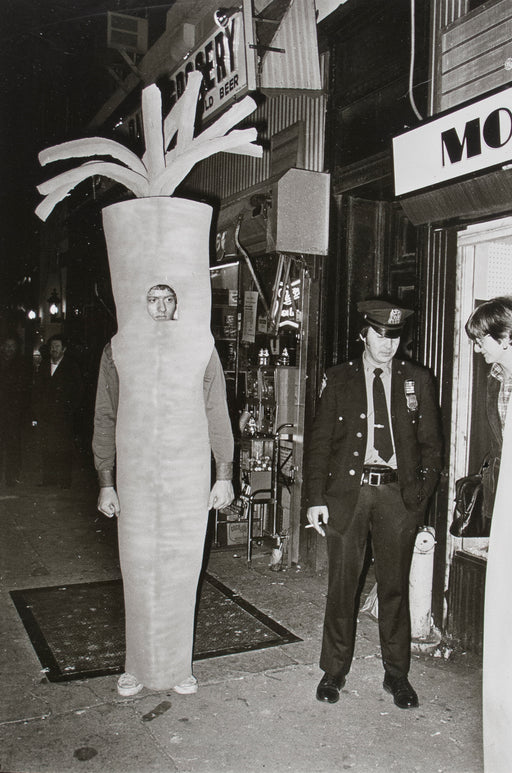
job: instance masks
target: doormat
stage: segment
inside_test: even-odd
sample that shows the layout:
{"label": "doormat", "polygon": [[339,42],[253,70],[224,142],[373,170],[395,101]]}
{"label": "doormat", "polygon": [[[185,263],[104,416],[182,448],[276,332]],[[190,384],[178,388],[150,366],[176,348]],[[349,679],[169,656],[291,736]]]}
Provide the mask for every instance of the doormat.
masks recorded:
{"label": "doormat", "polygon": [[[48,679],[57,682],[123,673],[125,652],[123,587],[121,579],[10,591],[10,594]],[[199,660],[266,648],[302,640],[262,612],[214,577],[207,573],[203,579],[198,607],[193,660]]]}

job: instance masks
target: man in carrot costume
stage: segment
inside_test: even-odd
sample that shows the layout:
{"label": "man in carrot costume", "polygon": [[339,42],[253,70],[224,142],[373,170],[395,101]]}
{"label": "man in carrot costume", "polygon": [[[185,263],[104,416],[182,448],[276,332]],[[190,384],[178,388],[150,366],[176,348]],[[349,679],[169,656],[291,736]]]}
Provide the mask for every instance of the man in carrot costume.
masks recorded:
{"label": "man in carrot costume", "polygon": [[[116,349],[116,340],[106,346],[101,361],[97,392],[93,449],[100,486],[98,509],[106,515],[119,517],[120,554],[125,594],[126,626],[126,671],[118,680],[118,693],[124,697],[136,695],[145,685],[157,689],[173,689],[182,695],[197,692],[197,682],[191,671],[195,598],[202,556],[208,509],[225,507],[233,500],[232,475],[233,440],[227,407],[224,376],[216,350],[212,351],[203,377],[201,402],[188,377],[191,353],[181,369],[176,359],[180,336],[176,292],[168,285],[159,283],[148,290],[145,306],[149,323],[141,327],[150,334],[141,341],[141,328],[126,359],[121,354],[122,373],[126,374],[128,399],[141,405],[130,406],[129,423],[140,413],[145,416],[143,434],[133,434],[133,449],[128,448],[128,461],[123,459],[122,507],[115,489],[116,430],[119,401],[119,376],[112,351]],[[204,417],[216,464],[217,480],[210,493],[206,508],[201,500],[206,492],[194,490],[202,480],[206,481],[209,462],[204,435]],[[147,373],[139,371],[145,349],[148,353]],[[134,312],[133,324],[147,323],[145,317]],[[181,459],[169,450],[176,445],[182,447]],[[197,505],[191,510],[191,499],[195,493]],[[190,341],[186,329],[183,336]],[[136,474],[144,469],[144,477]]]}
{"label": "man in carrot costume", "polygon": [[[160,91],[152,84],[142,91],[142,111],[146,150],[142,160],[117,143],[99,138],[73,141],[42,152],[39,157],[42,164],[73,157],[112,156],[116,162],[90,161],[37,186],[45,198],[35,210],[43,221],[76,184],[93,175],[104,175],[128,187],[137,198],[109,206],[102,213],[119,328],[103,358],[99,384],[94,446],[100,479],[99,508],[108,515],[119,514],[119,542],[126,615],[126,673],[121,676],[117,687],[122,696],[136,695],[144,686],[157,690],[175,689],[178,693],[196,692],[197,684],[191,670],[195,602],[209,508],[226,506],[232,498],[229,467],[232,457],[232,439],[229,431],[223,380],[210,329],[211,295],[209,272],[209,238],[212,209],[203,203],[171,197],[176,187],[198,161],[222,150],[261,158],[262,148],[254,144],[256,129],[230,130],[257,107],[249,96],[235,105],[195,138],[194,121],[202,75],[190,72],[185,92],[162,123]],[[163,315],[151,313],[156,287],[168,287]],[[210,446],[216,455],[218,480],[210,493]],[[172,306],[169,289],[179,301],[179,314],[166,319],[165,305]],[[116,490],[113,486],[113,427],[115,434]]]}

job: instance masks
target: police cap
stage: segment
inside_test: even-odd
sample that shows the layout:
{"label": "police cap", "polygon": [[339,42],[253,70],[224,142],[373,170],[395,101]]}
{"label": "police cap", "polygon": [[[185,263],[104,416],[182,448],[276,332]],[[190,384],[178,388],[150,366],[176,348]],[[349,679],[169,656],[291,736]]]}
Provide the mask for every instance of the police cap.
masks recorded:
{"label": "police cap", "polygon": [[406,318],[413,314],[412,310],[401,308],[387,301],[381,300],[360,301],[357,306],[358,311],[362,314],[367,324],[376,330],[379,334],[389,338],[395,338],[400,336],[403,329]]}

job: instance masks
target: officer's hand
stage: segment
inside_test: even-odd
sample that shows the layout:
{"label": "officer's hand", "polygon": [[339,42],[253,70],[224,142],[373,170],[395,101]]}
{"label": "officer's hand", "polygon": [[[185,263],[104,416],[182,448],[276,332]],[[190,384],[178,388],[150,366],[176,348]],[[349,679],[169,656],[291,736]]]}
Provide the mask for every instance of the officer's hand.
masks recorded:
{"label": "officer's hand", "polygon": [[323,505],[321,506],[317,506],[309,507],[307,511],[307,518],[309,522],[321,536],[325,536],[325,531],[322,527],[322,524],[326,525],[329,519],[329,514],[327,506]]}
{"label": "officer's hand", "polygon": [[208,510],[215,508],[215,509],[219,510],[229,506],[235,497],[231,480],[217,480],[211,490],[208,502]]}
{"label": "officer's hand", "polygon": [[118,517],[120,513],[120,507],[118,497],[114,487],[101,487],[100,490],[97,505],[97,509],[106,516],[110,518],[114,516]]}

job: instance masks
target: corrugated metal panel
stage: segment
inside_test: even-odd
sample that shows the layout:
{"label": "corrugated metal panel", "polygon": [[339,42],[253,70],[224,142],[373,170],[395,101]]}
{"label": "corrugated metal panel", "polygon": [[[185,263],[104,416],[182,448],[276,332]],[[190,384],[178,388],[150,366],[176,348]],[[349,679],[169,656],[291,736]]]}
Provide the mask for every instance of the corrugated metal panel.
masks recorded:
{"label": "corrugated metal panel", "polygon": [[439,89],[440,109],[444,110],[506,84],[512,82],[512,70],[505,69],[505,63],[511,54],[510,43],[512,36],[512,6],[509,0],[502,0],[489,7],[483,7],[459,19],[441,33],[441,80]]}
{"label": "corrugated metal panel", "polygon": [[269,51],[263,54],[260,82],[261,89],[270,88],[307,89],[320,90],[322,86],[320,76],[317,43],[317,36],[314,3],[310,0],[292,0],[283,20],[271,42],[272,47],[284,49],[284,53]]}
{"label": "corrugated metal panel", "polygon": [[[314,97],[303,93],[296,96],[281,94],[267,99],[248,119],[247,124],[264,127],[260,133],[260,140],[269,140],[275,134],[300,120],[305,123],[305,139],[304,168],[313,171],[323,171],[325,127],[325,106],[326,100],[323,94]],[[262,183],[270,178],[270,151],[265,148],[262,160],[233,154],[221,153],[198,164],[186,181],[188,186],[205,195],[216,196],[224,200],[244,190]]]}
{"label": "corrugated metal panel", "polygon": [[485,585],[486,563],[483,559],[460,552],[456,552],[451,566],[448,593],[448,602],[447,633],[467,650],[478,654],[482,654],[483,646],[484,592]]}
{"label": "corrugated metal panel", "polygon": [[445,329],[445,305],[447,298],[447,261],[449,250],[447,233],[443,230],[432,232],[432,241],[429,248],[430,256],[428,262],[423,262],[423,273],[421,277],[422,291],[421,362],[432,370],[435,376],[439,391],[439,402],[442,403],[444,379],[443,366],[443,349],[445,337],[452,332]]}
{"label": "corrugated metal panel", "polygon": [[[420,305],[418,319],[417,338],[419,342],[418,361],[429,368],[435,376],[436,388],[441,408],[441,418],[444,436],[447,440],[450,436],[453,388],[454,337],[455,319],[455,262],[457,250],[457,233],[454,228],[437,230],[427,225],[418,231],[418,262],[419,274],[417,283]],[[433,610],[437,620],[442,621],[445,604],[445,584],[447,517],[454,504],[448,499],[448,478],[443,473],[429,512],[429,524],[435,525],[437,545],[435,559],[433,595]]]}
{"label": "corrugated metal panel", "polygon": [[442,26],[445,27],[467,13],[469,5],[468,0],[440,0],[443,4]]}

